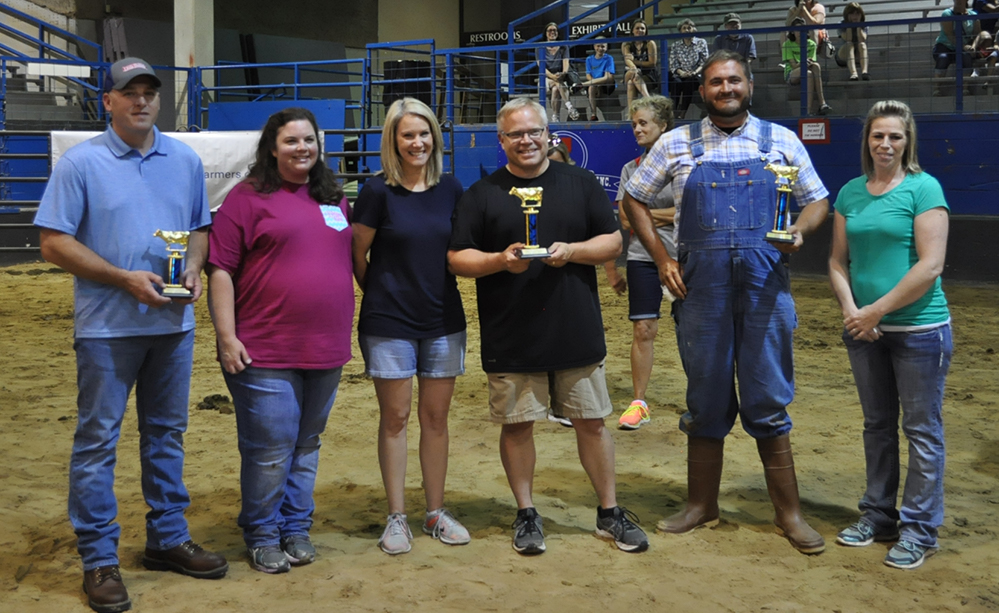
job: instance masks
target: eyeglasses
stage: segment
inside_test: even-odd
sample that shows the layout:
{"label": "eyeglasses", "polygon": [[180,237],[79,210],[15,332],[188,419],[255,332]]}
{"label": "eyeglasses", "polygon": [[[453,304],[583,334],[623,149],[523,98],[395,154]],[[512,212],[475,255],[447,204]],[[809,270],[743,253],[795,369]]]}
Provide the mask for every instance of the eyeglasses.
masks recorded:
{"label": "eyeglasses", "polygon": [[505,137],[513,141],[521,141],[525,135],[530,137],[531,140],[539,140],[544,133],[546,128],[537,128],[525,131],[503,132],[499,132]]}
{"label": "eyeglasses", "polygon": [[558,29],[552,28],[547,30],[546,29],[546,33],[558,33]]}

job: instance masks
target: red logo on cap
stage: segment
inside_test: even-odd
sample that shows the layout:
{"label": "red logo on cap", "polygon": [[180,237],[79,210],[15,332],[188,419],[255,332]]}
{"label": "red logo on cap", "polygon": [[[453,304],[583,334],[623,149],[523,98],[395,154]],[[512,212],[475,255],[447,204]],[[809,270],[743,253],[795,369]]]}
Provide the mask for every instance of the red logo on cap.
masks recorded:
{"label": "red logo on cap", "polygon": [[124,73],[137,68],[145,69],[145,65],[141,63],[132,63],[121,68],[121,71]]}

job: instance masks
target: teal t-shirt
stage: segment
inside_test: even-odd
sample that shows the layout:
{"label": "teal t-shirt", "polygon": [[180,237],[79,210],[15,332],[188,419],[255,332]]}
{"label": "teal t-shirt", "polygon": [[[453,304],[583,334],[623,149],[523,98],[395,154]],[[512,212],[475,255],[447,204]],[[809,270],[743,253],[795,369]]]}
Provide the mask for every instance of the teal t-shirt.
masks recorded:
{"label": "teal t-shirt", "polygon": [[[880,196],[871,195],[866,188],[867,176],[862,176],[852,180],[840,190],[834,206],[835,210],[846,218],[846,231],[849,253],[849,270],[854,298],[859,308],[871,304],[889,292],[918,261],[914,232],[914,217],[934,208],[941,207],[949,211],[942,188],[935,178],[924,172],[906,176],[900,184],[890,191]],[[914,302],[886,315],[882,320],[883,324],[901,326],[920,326],[946,322],[950,316],[941,282],[938,277],[927,293]]]}

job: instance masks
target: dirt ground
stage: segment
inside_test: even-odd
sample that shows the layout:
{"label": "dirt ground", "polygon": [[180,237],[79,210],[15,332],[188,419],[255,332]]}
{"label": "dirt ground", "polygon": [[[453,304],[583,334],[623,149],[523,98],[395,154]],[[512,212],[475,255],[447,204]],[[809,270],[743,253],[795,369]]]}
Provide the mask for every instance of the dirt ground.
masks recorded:
{"label": "dirt ground", "polygon": [[[205,396],[227,393],[214,356],[214,337],[204,301],[197,304],[198,328],[185,478],[193,500],[187,516],[195,539],[228,557],[231,570],[223,580],[199,580],[145,570],[141,565],[146,508],[140,494],[135,410],[126,415],[117,471],[122,570],[136,610],[152,612],[314,610],[345,611],[719,611],[818,612],[999,611],[999,549],[996,537],[999,512],[998,348],[999,287],[946,285],[953,315],[956,348],[946,393],[945,417],[948,454],[945,522],[940,533],[941,551],[917,571],[898,571],[883,566],[885,543],[857,550],[834,545],[835,532],[857,519],[856,502],[864,487],[861,415],[838,324],[840,317],[824,278],[797,278],[793,281],[800,326],[796,334],[797,398],[790,410],[796,426],[792,434],[805,513],[829,543],[825,554],[809,557],[797,553],[772,529],[772,513],[754,443],[738,427],[729,438],[720,500],[723,522],[716,528],[681,536],[652,534],[648,553],[628,555],[593,537],[596,499],[577,459],[573,431],[547,422],[537,424],[536,503],[546,522],[549,552],[534,558],[519,557],[509,546],[515,505],[498,458],[498,428],[487,421],[486,380],[479,366],[473,284],[461,282],[469,314],[469,372],[459,379],[451,415],[451,452],[447,502],[472,533],[472,544],[450,548],[418,533],[422,499],[417,452],[418,423],[412,419],[407,503],[416,536],[411,554],[387,557],[375,546],[387,512],[376,457],[377,404],[358,355],[348,364],[322,448],[313,539],[320,555],[314,564],[272,577],[250,569],[236,522],[239,503],[235,417],[227,410],[196,408]],[[76,421],[71,277],[45,263],[0,268],[0,444],[5,453],[0,485],[0,611],[87,612],[74,536],[66,516],[67,465]],[[656,344],[656,365],[649,393],[654,421],[637,432],[614,431],[620,501],[640,516],[647,531],[685,499],[685,437],[676,429],[685,387],[671,326],[663,326]],[[608,346],[608,379],[617,414],[630,400],[629,348],[631,335],[626,299],[614,295],[601,278]]]}

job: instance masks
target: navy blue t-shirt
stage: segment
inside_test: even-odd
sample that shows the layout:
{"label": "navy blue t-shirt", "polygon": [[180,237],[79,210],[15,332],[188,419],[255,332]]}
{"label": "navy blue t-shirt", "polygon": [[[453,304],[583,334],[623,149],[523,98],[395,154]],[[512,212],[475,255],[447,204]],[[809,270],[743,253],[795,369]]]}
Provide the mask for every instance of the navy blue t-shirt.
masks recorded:
{"label": "navy blue t-shirt", "polygon": [[388,186],[380,175],[367,181],[355,202],[351,221],[377,230],[370,249],[369,262],[357,331],[362,334],[392,338],[419,339],[433,338],[463,331],[466,326],[463,308],[455,277],[447,269],[446,257],[451,230],[451,218],[463,192],[461,184],[452,175],[443,175],[438,184],[423,192],[411,192],[401,186]]}

